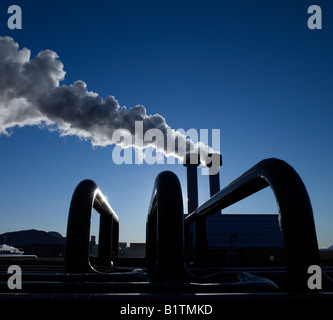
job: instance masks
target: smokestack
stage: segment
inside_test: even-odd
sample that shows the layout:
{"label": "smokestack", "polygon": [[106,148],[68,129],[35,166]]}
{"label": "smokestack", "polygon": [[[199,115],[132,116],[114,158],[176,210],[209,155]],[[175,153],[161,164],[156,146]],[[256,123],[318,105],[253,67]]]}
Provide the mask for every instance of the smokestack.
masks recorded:
{"label": "smokestack", "polygon": [[[200,164],[200,154],[193,152],[192,153],[188,152],[185,157],[184,164],[187,168],[187,185],[188,207],[188,214],[192,213],[198,206],[198,191],[197,172],[197,168]],[[196,250],[195,265],[199,267],[204,267],[206,263],[206,258],[208,247],[207,239],[206,218],[198,217],[195,221],[194,225],[195,229],[195,246]],[[186,247],[187,245],[186,251],[187,251],[193,248],[192,235],[192,230],[185,228],[185,238],[189,239],[185,243]]]}
{"label": "smokestack", "polygon": [[200,164],[200,157],[198,153],[192,153],[188,152],[185,156],[183,164],[187,169],[187,198],[188,212],[189,214],[195,210],[198,206],[198,191],[197,172],[197,168]]}
{"label": "smokestack", "polygon": [[[221,167],[222,165],[222,155],[219,153],[210,153],[208,155],[206,164],[209,169],[209,179],[210,195],[211,197],[217,193],[220,189],[220,175],[219,173],[220,169],[216,167]],[[221,211],[216,212],[220,214],[221,214]]]}
{"label": "smokestack", "polygon": [[209,177],[210,195],[211,197],[219,191],[220,191],[220,180],[219,169],[216,168],[222,166],[222,155],[219,153],[209,153],[208,156],[209,162],[208,160],[206,165],[209,169]]}

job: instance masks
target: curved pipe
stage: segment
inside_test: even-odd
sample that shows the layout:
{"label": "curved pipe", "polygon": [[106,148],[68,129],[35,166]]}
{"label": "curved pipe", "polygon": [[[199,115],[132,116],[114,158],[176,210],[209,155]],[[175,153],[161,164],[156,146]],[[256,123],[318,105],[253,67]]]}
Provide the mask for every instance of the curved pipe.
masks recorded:
{"label": "curved pipe", "polygon": [[257,164],[216,194],[184,219],[186,224],[193,222],[197,217],[208,216],[233,204],[247,197],[268,186],[270,186],[275,196],[278,207],[280,218],[280,223],[286,263],[287,279],[288,286],[290,290],[307,289],[307,280],[309,277],[307,270],[310,265],[319,265],[320,261],[316,234],[311,203],[306,189],[301,179],[295,170],[288,164],[281,160],[272,158],[263,160]]}
{"label": "curved pipe", "polygon": [[182,195],[180,183],[177,176],[173,172],[165,171],[158,175],[155,181],[147,218],[146,239],[146,257],[148,267],[154,268],[157,267],[158,276],[167,281],[175,281],[179,280],[183,281],[186,273],[184,253],[184,223]]}
{"label": "curved pipe", "polygon": [[112,255],[117,255],[118,250],[119,226],[119,219],[94,181],[90,180],[84,180],[77,185],[73,194],[70,205],[67,228],[65,256],[65,263],[66,271],[70,273],[76,273],[97,272],[91,265],[89,259],[89,249],[91,217],[93,207],[100,215],[99,248],[99,259],[101,263],[110,265],[111,261]]}
{"label": "curved pipe", "polygon": [[[183,206],[181,186],[177,176],[168,170],[159,174],[156,178],[149,208],[147,220],[146,256],[148,267],[155,269],[157,273],[157,279],[169,282],[182,282],[186,281],[202,283],[203,281],[207,286],[210,282],[226,280],[223,273],[215,273],[200,277],[193,274],[188,270],[185,263],[184,244],[184,223]],[[264,278],[250,276],[245,279],[232,282],[219,283],[219,292],[227,292],[231,290],[234,292],[247,292],[252,291],[256,292],[263,291],[277,291],[276,285]]]}

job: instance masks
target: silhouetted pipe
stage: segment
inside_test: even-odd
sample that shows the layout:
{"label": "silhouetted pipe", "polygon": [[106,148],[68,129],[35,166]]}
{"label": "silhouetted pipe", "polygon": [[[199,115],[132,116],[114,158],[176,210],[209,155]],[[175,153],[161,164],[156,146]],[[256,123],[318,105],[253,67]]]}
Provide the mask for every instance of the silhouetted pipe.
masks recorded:
{"label": "silhouetted pipe", "polygon": [[197,168],[200,164],[200,158],[199,154],[195,153],[187,153],[185,158],[183,164],[187,169],[187,197],[188,213],[193,212],[198,206],[198,189],[197,172]]}
{"label": "silhouetted pipe", "polygon": [[146,258],[148,267],[157,269],[157,276],[164,281],[183,281],[186,273],[184,250],[184,228],[183,203],[180,183],[178,177],[172,172],[168,171],[164,171],[156,177],[150,204],[147,218],[146,231]]}
{"label": "silhouetted pipe", "polygon": [[[187,169],[187,193],[188,213],[194,212],[198,206],[198,189],[197,172],[197,168],[200,164],[200,157],[198,153],[192,153],[188,152],[184,160],[184,165]],[[207,235],[206,218],[205,217],[195,220],[195,239],[201,239],[195,242],[196,253],[196,257],[195,262],[197,267],[204,267],[206,264],[206,256],[208,248]],[[189,241],[190,236],[189,233],[189,226],[185,228],[186,237]],[[187,242],[187,251],[190,245]]]}
{"label": "silhouetted pipe", "polygon": [[119,235],[119,219],[103,195],[94,181],[90,180],[84,180],[78,184],[73,194],[70,206],[68,219],[67,230],[65,254],[65,263],[66,271],[70,273],[76,273],[97,272],[91,265],[89,259],[89,245],[90,235],[91,215],[93,207],[101,215],[99,241],[99,258],[102,263],[111,265],[112,250],[116,256],[118,251]]}
{"label": "silhouetted pipe", "polygon": [[[221,167],[222,165],[222,155],[219,153],[212,153],[214,154],[209,154],[207,160],[206,165],[209,169],[209,177],[210,197],[211,197],[220,191],[220,170],[215,167]],[[221,214],[220,210],[215,213],[217,213]]]}
{"label": "silhouetted pipe", "polygon": [[260,190],[270,186],[275,196],[279,211],[282,236],[286,263],[287,279],[290,290],[307,290],[307,281],[309,277],[307,270],[310,265],[319,265],[320,263],[317,239],[314,222],[312,209],[309,197],[306,189],[301,179],[295,170],[285,162],[281,160],[272,158],[261,161],[212,197],[185,218],[185,226],[199,218],[208,216],[237,202],[255,193]]}
{"label": "silhouetted pipe", "polygon": [[216,167],[222,167],[222,155],[219,153],[208,154],[206,165],[209,169],[209,177],[210,195],[211,197],[219,191],[220,191],[220,183],[219,168]]}

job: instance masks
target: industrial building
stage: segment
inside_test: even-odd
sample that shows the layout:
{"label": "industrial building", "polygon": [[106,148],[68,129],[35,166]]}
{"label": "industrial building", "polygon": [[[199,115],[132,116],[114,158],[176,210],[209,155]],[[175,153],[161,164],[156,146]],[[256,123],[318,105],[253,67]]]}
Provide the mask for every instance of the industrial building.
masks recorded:
{"label": "industrial building", "polygon": [[[278,214],[225,214],[217,213],[207,218],[208,261],[211,266],[277,266],[283,264],[283,256],[282,251],[283,247]],[[192,242],[191,247],[195,249],[194,225],[191,230],[191,236]]]}

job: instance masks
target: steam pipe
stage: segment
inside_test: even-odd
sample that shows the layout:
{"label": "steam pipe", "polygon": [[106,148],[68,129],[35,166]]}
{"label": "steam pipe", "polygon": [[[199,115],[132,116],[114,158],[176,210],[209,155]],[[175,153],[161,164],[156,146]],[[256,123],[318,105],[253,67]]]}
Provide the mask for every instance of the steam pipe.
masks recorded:
{"label": "steam pipe", "polygon": [[[192,153],[188,152],[184,160],[184,165],[187,169],[187,193],[188,213],[193,212],[198,206],[198,189],[197,172],[197,168],[200,164],[200,155],[197,153]],[[195,262],[198,267],[204,267],[206,263],[206,256],[208,248],[207,237],[206,218],[202,217],[195,221],[195,238],[196,258]],[[185,236],[188,241],[191,241],[190,230],[190,226],[185,227]],[[187,252],[191,247],[191,243],[186,242],[186,247]],[[201,241],[197,241],[198,238]]]}
{"label": "steam pipe", "polygon": [[274,193],[279,210],[281,230],[283,240],[284,252],[286,261],[287,281],[291,290],[306,290],[308,277],[307,271],[309,266],[320,264],[318,245],[311,203],[306,189],[301,179],[295,170],[285,162],[281,160],[272,158],[261,161],[212,197],[185,218],[185,226],[196,220],[213,214],[217,211],[225,208],[269,186]]}
{"label": "steam pipe", "polygon": [[200,164],[200,158],[199,154],[195,153],[187,153],[183,164],[187,169],[187,197],[188,213],[193,212],[198,206],[198,191],[197,172],[197,168]]}
{"label": "steam pipe", "polygon": [[[222,165],[222,155],[219,153],[215,153],[211,154],[208,154],[206,165],[209,169],[209,181],[210,193],[210,197],[214,196],[216,193],[220,191],[220,171],[219,167],[223,166]],[[220,210],[215,213],[220,214],[222,214]]]}
{"label": "steam pipe", "polygon": [[151,268],[157,267],[157,276],[166,281],[183,281],[184,277],[187,273],[185,265],[184,246],[184,230],[183,201],[180,183],[178,177],[173,173],[169,171],[164,171],[157,176],[155,182],[148,212],[146,228],[146,254],[147,266]]}
{"label": "steam pipe", "polygon": [[118,251],[119,235],[119,219],[94,181],[90,180],[84,180],[78,184],[73,194],[70,206],[67,227],[65,258],[65,266],[67,272],[76,273],[97,272],[91,265],[89,259],[89,245],[90,235],[91,215],[93,207],[101,215],[99,237],[99,258],[102,263],[112,265],[111,258],[116,255]]}

